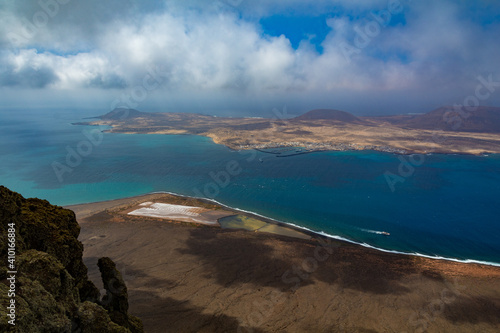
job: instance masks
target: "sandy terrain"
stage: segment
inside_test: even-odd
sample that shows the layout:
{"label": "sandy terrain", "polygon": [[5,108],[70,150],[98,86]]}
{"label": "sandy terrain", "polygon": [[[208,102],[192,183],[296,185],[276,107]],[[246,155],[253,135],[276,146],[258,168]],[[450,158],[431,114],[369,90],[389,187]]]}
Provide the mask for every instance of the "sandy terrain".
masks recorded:
{"label": "sandy terrain", "polygon": [[225,145],[233,149],[246,149],[270,147],[298,146],[318,150],[378,150],[397,153],[450,153],[467,154],[500,153],[500,133],[489,133],[420,129],[405,127],[400,124],[388,122],[382,117],[363,118],[353,122],[348,122],[320,119],[305,120],[287,119],[224,118],[193,114],[165,113],[141,113],[139,117],[127,119],[109,119],[90,122],[84,124],[112,126],[111,132],[132,134],[136,133],[147,134],[194,134],[210,137],[216,143]]}
{"label": "sandy terrain", "polygon": [[141,208],[132,211],[127,214],[130,215],[150,217],[196,223],[218,226],[217,219],[234,213],[228,212],[216,212],[205,208],[161,203],[147,202],[140,204]]}
{"label": "sandy terrain", "polygon": [[140,208],[140,204],[149,201],[225,210],[212,204],[175,196],[153,195],[118,201],[74,207],[82,229],[80,239],[84,245],[84,258],[92,280],[100,286],[96,261],[104,252],[113,259],[122,273],[129,289],[130,312],[142,318],[147,332],[444,332],[498,332],[500,328],[500,268],[384,253],[341,242],[335,242],[316,237],[310,241],[272,234],[183,223],[166,223],[164,219],[127,215],[132,210]]}

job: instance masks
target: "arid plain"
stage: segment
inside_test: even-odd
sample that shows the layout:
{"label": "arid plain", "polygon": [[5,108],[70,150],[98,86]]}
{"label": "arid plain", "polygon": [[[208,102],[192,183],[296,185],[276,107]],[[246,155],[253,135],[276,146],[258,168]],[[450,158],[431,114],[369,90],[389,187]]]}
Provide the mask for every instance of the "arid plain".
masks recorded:
{"label": "arid plain", "polygon": [[386,253],[339,241],[329,240],[316,236],[309,240],[260,232],[230,229],[149,217],[140,217],[127,214],[147,202],[165,203],[198,207],[221,212],[227,209],[205,201],[163,194],[155,194],[133,198],[68,207],[76,212],[81,228],[80,239],[84,245],[84,260],[89,269],[89,276],[98,286],[102,284],[96,264],[97,258],[104,252],[116,262],[128,287],[131,313],[142,318],[146,332],[401,332],[498,332],[500,325],[500,268]]}
{"label": "arid plain", "polygon": [[469,154],[500,153],[500,108],[490,107],[480,107],[472,113],[466,113],[453,107],[443,107],[421,115],[402,115],[374,117],[357,117],[345,111],[324,109],[310,111],[300,116],[288,119],[244,118],[228,118],[197,114],[179,113],[149,113],[126,109],[117,109],[94,120],[78,124],[111,126],[110,132],[135,134],[192,134],[210,137],[216,143],[225,145],[233,149],[258,149],[288,147],[303,147],[309,151],[328,150],[375,150],[401,154],[420,153],[446,153]]}

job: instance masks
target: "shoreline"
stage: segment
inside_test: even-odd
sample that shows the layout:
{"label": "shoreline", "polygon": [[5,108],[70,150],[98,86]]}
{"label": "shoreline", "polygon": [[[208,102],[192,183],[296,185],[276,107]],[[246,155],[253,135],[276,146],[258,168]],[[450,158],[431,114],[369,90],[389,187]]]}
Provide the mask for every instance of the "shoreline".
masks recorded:
{"label": "shoreline", "polygon": [[[322,231],[317,231],[288,222],[278,220],[262,215],[258,213],[234,207],[228,206],[213,199],[194,197],[166,191],[158,191],[136,196],[110,200],[63,206],[65,208],[75,211],[77,218],[82,219],[104,211],[126,205],[131,205],[149,197],[159,195],[170,195],[184,199],[194,199],[207,204],[216,205],[229,211],[259,219],[267,223],[291,229],[305,234],[311,237],[311,241],[315,241],[319,237],[326,237],[341,242],[385,253],[424,258],[434,260],[441,260],[455,263],[481,265],[493,267],[500,267],[500,263],[470,259],[461,259],[438,256],[434,256],[417,253],[412,253],[380,248],[371,245],[363,242],[360,242],[336,235],[329,234]],[[89,205],[98,206],[97,210],[93,209],[86,213],[78,208],[88,208]]]}
{"label": "shoreline", "polygon": [[[444,150],[426,151],[414,150],[407,148],[403,149],[387,146],[388,149],[378,149],[374,146],[369,148],[355,149],[351,148],[345,149],[334,149],[322,148],[287,156],[276,156],[279,157],[290,157],[292,156],[318,152],[368,152],[383,153],[406,156],[413,155],[452,155],[475,156],[479,156],[500,155],[500,152],[496,151],[466,152],[461,152]],[[241,148],[242,144],[229,145],[222,142],[216,141],[213,137],[209,135],[189,133],[169,133],[147,132],[124,132],[114,131],[112,128],[107,130],[103,130],[102,133],[113,134],[136,135],[189,135],[208,138],[211,139],[214,144],[224,146],[234,151],[250,150],[254,150],[266,153],[260,149],[302,148],[307,148],[304,146],[288,146],[272,145],[268,147],[254,148],[256,147]],[[82,126],[102,126],[100,125],[88,125],[86,124]],[[276,155],[273,153],[269,153],[270,154]],[[114,125],[108,125],[112,127]]]}
{"label": "shoreline", "polygon": [[264,151],[264,149],[300,148],[307,148],[303,146],[272,146],[264,148],[257,148],[253,147],[243,148],[239,145],[232,146],[216,141],[210,136],[187,133],[181,134],[170,134],[144,133],[135,132],[127,133],[116,132],[110,131],[106,131],[106,133],[113,134],[125,134],[134,135],[138,134],[149,135],[192,135],[205,137],[211,139],[214,144],[224,146],[234,151],[253,150],[268,154],[274,155],[277,157],[292,157],[298,155],[321,152],[367,152],[391,154],[398,156],[421,155],[446,155],[469,156],[487,157],[493,155],[500,155],[500,152],[490,151],[483,151],[475,153],[471,152],[460,152],[443,150],[427,151],[412,150],[407,148],[402,153],[402,149],[390,147],[387,150],[383,149],[377,149],[373,147],[368,148],[356,149],[351,148],[345,149],[337,149],[319,148],[317,149],[290,155],[280,156],[274,153]]}
{"label": "shoreline", "polygon": [[[225,208],[208,200],[155,192],[147,195],[77,206],[79,215],[92,210],[96,213],[84,219],[78,218],[81,228],[79,237],[84,249],[84,262],[88,269],[89,279],[102,289],[102,283],[97,265],[98,259],[105,255],[115,262],[127,286],[130,305],[129,312],[143,320],[144,328],[147,332],[164,333],[167,326],[171,332],[279,332],[285,327],[291,332],[337,332],[341,328],[347,328],[346,332],[413,331],[426,328],[428,332],[498,332],[500,322],[497,315],[499,310],[500,268],[487,265],[461,263],[384,252],[316,234],[314,239],[291,238],[285,235],[179,222],[175,220],[143,217],[127,214],[146,201],[201,207],[227,212]],[[245,214],[240,210],[232,208],[230,213]],[[299,318],[296,313],[308,314]]]}
{"label": "shoreline", "polygon": [[[306,145],[311,143],[304,143],[304,145],[286,145],[272,144],[268,147],[260,147],[268,144],[252,144],[247,147],[242,143],[227,144],[216,139],[208,133],[208,134],[203,133],[199,134],[186,132],[173,133],[157,132],[114,131],[115,125],[104,125],[85,123],[72,123],[72,125],[85,126],[108,126],[111,128],[100,131],[103,133],[112,134],[137,135],[183,135],[203,137],[210,139],[214,144],[224,146],[234,151],[251,150],[255,150],[260,152],[272,154],[278,157],[289,157],[293,156],[319,152],[366,152],[384,153],[403,156],[416,155],[452,155],[475,156],[486,157],[492,155],[500,155],[500,151],[489,151],[483,150],[479,152],[471,152],[455,151],[443,149],[437,149],[433,151],[424,151],[407,148],[397,148],[386,145],[381,146],[375,145],[369,145],[372,147],[364,147],[360,149],[353,148],[354,143],[339,143],[338,146],[348,146],[351,148],[327,148],[323,147],[295,154],[282,156],[272,153],[263,151],[263,149],[299,148],[307,148]],[[316,143],[325,145],[328,143]]]}

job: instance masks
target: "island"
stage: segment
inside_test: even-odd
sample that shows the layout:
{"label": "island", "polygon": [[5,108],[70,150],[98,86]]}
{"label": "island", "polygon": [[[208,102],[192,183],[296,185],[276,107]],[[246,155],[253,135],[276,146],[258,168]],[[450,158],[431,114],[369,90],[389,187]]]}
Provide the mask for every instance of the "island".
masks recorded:
{"label": "island", "polygon": [[210,137],[215,143],[225,145],[233,150],[254,149],[297,148],[297,153],[303,153],[327,150],[371,150],[402,154],[450,153],[479,155],[493,153],[500,153],[500,108],[480,106],[469,112],[448,105],[422,115],[398,115],[374,117],[357,117],[347,112],[330,109],[322,109],[312,110],[298,117],[283,119],[221,117],[189,113],[151,113],[130,109],[119,108],[89,121],[73,123],[77,125],[109,126],[108,132],[134,134],[190,134]]}

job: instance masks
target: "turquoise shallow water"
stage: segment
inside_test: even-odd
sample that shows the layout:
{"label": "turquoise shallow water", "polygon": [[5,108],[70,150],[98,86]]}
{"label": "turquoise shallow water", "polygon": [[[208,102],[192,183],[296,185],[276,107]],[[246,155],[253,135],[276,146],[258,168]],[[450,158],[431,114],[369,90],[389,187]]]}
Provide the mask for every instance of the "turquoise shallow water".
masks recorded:
{"label": "turquoise shallow water", "polygon": [[[89,111],[17,110],[0,112],[0,183],[28,197],[40,197],[59,205],[65,205],[121,198],[158,191],[166,191],[192,196],[204,196],[233,207],[257,213],[317,231],[339,236],[382,249],[461,259],[468,259],[500,263],[500,207],[498,198],[500,193],[500,155],[483,157],[448,155],[427,155],[423,164],[415,168],[414,174],[397,183],[393,192],[388,185],[384,175],[386,171],[397,173],[400,161],[396,155],[369,151],[359,152],[323,152],[279,158],[272,155],[253,151],[235,152],[223,146],[213,144],[210,139],[194,136],[137,135],[105,134],[100,138],[94,127],[70,125],[70,123],[95,114]],[[66,161],[68,151],[81,151],[80,160],[73,157]],[[58,179],[54,165],[67,167]],[[379,231],[391,232],[391,237],[380,236]]]}

